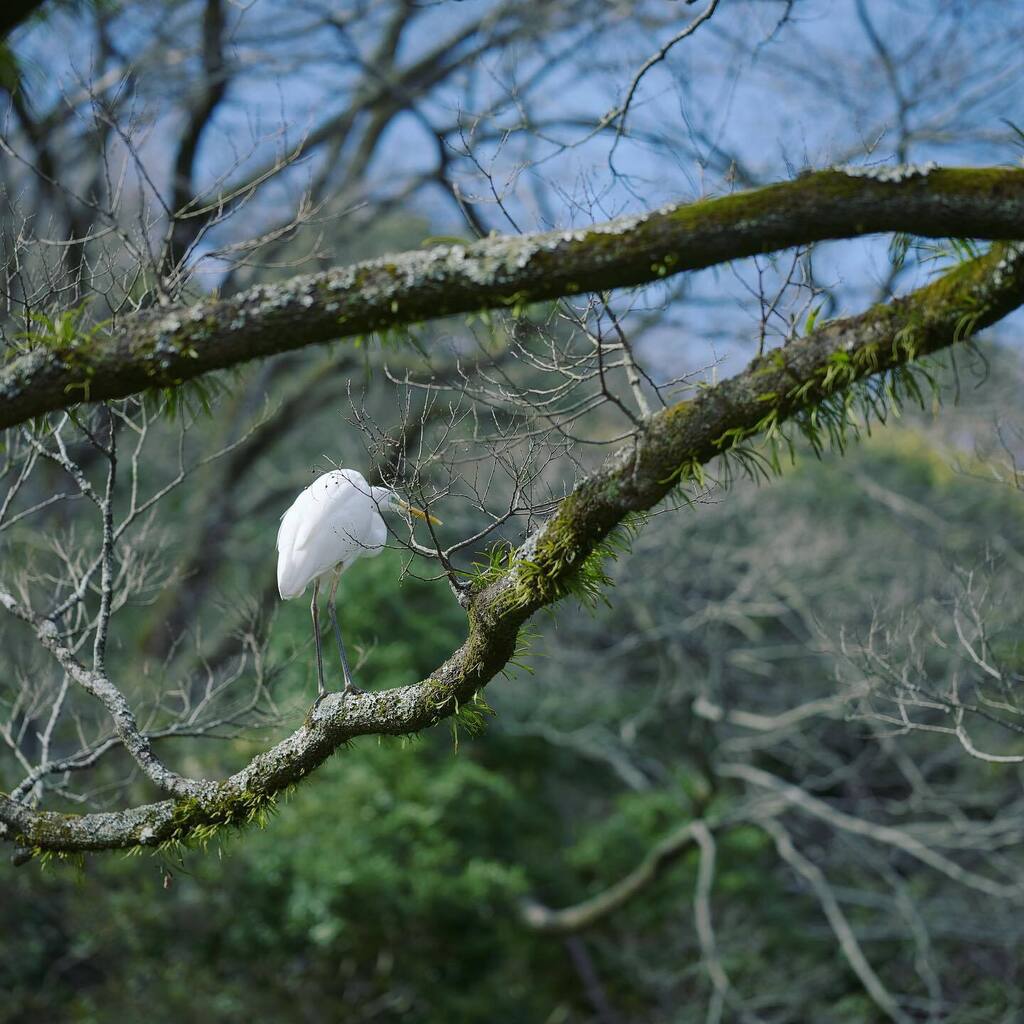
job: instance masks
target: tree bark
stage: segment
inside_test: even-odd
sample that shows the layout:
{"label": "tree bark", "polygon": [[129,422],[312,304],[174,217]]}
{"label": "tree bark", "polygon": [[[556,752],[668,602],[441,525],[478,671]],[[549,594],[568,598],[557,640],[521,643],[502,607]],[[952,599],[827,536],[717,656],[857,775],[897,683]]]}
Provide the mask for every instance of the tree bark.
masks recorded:
{"label": "tree bark", "polygon": [[885,168],[866,172],[861,168],[831,169],[756,190],[684,204],[581,228],[538,234],[484,239],[478,242],[413,251],[254,288],[229,299],[208,298],[189,306],[151,310],[123,318],[69,346],[55,346],[42,337],[36,347],[0,369],[0,429],[85,400],[121,398],[154,387],[172,386],[213,371],[285,351],[439,317],[489,308],[519,307],[568,295],[632,286],[766,252],[822,240],[893,231],[931,237],[1024,238],[1024,170],[1008,168]]}

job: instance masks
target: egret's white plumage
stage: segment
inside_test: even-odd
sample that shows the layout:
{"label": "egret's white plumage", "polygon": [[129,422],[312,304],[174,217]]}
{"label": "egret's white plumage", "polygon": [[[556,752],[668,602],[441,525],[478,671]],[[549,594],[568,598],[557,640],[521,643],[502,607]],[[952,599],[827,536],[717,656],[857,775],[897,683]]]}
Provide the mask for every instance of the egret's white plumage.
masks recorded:
{"label": "egret's white plumage", "polygon": [[341,572],[359,558],[378,555],[387,541],[387,528],[381,513],[392,507],[439,525],[440,521],[403,501],[391,489],[371,486],[359,472],[351,469],[340,469],[323,474],[301,493],[283,515],[277,538],[278,563],[277,576],[279,592],[283,600],[298,597],[313,583],[311,610],[316,648],[319,701],[326,693],[317,602],[321,580],[333,574],[329,592],[328,607],[341,661],[346,693],[355,690],[337,617],[335,597]]}
{"label": "egret's white plumage", "polygon": [[395,493],[383,487],[372,487],[357,470],[341,469],[323,474],[301,492],[282,517],[277,539],[278,560],[277,573],[279,592],[283,600],[300,596],[312,581],[337,569],[344,570],[360,557],[374,556],[380,553],[386,543],[387,529],[380,511],[390,508]]}

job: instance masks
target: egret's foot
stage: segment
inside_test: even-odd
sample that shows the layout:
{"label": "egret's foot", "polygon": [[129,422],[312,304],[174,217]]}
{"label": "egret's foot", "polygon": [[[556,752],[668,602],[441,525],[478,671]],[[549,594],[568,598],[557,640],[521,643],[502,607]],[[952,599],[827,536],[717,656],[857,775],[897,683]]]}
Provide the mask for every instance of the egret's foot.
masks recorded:
{"label": "egret's foot", "polygon": [[367,692],[354,684],[351,680],[347,680],[344,687],[343,692],[346,695],[351,694],[362,695]]}
{"label": "egret's foot", "polygon": [[324,699],[330,692],[325,690],[320,692],[317,696],[307,712],[304,721],[307,728],[313,728],[317,710]]}

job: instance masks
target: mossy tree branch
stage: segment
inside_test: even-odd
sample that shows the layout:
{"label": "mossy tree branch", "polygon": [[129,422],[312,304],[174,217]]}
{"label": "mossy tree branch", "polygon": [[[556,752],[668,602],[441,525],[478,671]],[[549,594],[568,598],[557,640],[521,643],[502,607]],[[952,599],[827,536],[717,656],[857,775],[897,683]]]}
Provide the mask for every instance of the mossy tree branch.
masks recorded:
{"label": "mossy tree branch", "polygon": [[786,423],[804,419],[808,429],[815,430],[815,418],[845,404],[860,388],[869,405],[884,400],[885,384],[897,386],[911,361],[962,341],[1024,303],[1024,246],[997,243],[988,254],[962,264],[914,293],[852,317],[824,324],[804,338],[755,361],[743,372],[647,419],[636,439],[614,454],[560,503],[555,515],[525,541],[503,573],[476,588],[468,605],[469,629],[466,641],[425,681],[386,691],[355,696],[329,695],[298,730],[223,783],[200,783],[192,795],[114,812],[71,816],[39,811],[0,795],[0,835],[32,850],[70,852],[155,845],[205,835],[225,824],[243,824],[262,814],[277,795],[310,774],[346,741],[365,734],[411,734],[459,712],[512,658],[520,628],[534,612],[572,593],[587,561],[629,517],[653,507],[675,487],[701,477],[701,467],[718,456],[733,457],[758,434],[777,435]]}
{"label": "mossy tree branch", "polygon": [[1008,168],[927,168],[831,169],[748,192],[679,205],[568,231],[485,239],[475,243],[413,251],[251,289],[229,299],[208,298],[191,305],[147,311],[123,318],[73,345],[41,344],[0,369],[0,429],[83,400],[122,398],[155,386],[171,386],[210,372],[309,345],[438,317],[488,308],[523,305],[569,295],[642,284],[677,273],[810,242],[891,231],[934,237],[1024,238],[1024,170]]}

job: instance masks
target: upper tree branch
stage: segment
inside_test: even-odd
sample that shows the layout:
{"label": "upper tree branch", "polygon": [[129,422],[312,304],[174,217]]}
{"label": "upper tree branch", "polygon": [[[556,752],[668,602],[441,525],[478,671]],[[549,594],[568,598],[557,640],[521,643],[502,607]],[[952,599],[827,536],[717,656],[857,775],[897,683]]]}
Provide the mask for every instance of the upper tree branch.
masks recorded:
{"label": "upper tree branch", "polygon": [[303,346],[445,315],[640,284],[676,273],[815,241],[896,230],[929,237],[1024,238],[1024,169],[887,170],[871,174],[832,169],[745,193],[680,205],[578,229],[512,237],[488,238],[475,243],[408,252],[252,289],[229,299],[208,299],[189,306],[147,311],[121,320],[107,334],[69,351],[40,347],[0,369],[0,429],[80,400],[123,397],[156,385],[172,385],[210,371]]}
{"label": "upper tree branch", "polygon": [[910,360],[943,349],[1024,304],[1024,248],[997,244],[988,254],[958,266],[943,277],[909,295],[856,316],[823,325],[808,336],[753,362],[744,372],[650,417],[636,439],[614,454],[559,504],[556,514],[527,539],[502,577],[473,593],[468,606],[469,632],[465,643],[426,680],[393,690],[357,695],[329,694],[298,730],[223,783],[196,784],[194,795],[115,812],[73,816],[38,811],[0,795],[0,834],[27,847],[71,851],[142,845],[183,837],[199,826],[245,821],[277,793],[308,775],[349,739],[366,734],[408,735],[451,715],[504,668],[513,655],[519,629],[532,614],[569,593],[579,566],[625,517],[657,505],[681,479],[697,477],[699,467],[745,439],[832,399],[862,380],[899,369]]}

